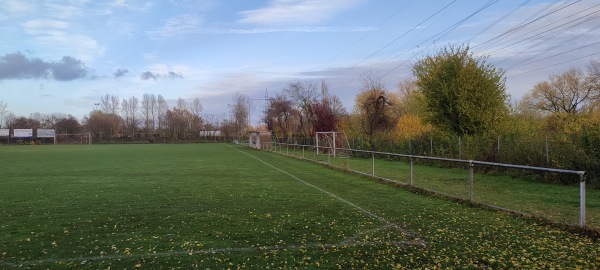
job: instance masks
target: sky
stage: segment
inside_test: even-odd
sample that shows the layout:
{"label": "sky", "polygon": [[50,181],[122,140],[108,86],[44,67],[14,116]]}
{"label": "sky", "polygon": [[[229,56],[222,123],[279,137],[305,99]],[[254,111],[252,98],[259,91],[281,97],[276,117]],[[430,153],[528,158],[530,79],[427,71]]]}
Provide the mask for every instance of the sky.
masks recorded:
{"label": "sky", "polygon": [[135,96],[140,100],[144,94],[162,95],[173,107],[179,97],[188,100],[199,98],[203,106],[203,115],[226,119],[234,93],[244,94],[253,100],[251,124],[259,124],[266,96],[274,96],[292,82],[303,81],[326,82],[330,92],[340,98],[348,111],[352,110],[354,99],[361,89],[361,77],[370,74],[381,79],[390,91],[396,91],[399,81],[413,78],[411,68],[417,61],[431,55],[448,45],[468,45],[475,57],[486,57],[486,61],[505,72],[507,93],[517,101],[538,82],[574,67],[583,69],[592,60],[600,60],[600,0],[517,0],[511,1],[489,0],[256,0],[252,1],[202,0],[60,0],[1,0],[0,6],[0,101],[8,105],[7,110],[18,116],[27,116],[37,112],[70,114],[80,119],[89,114],[104,95],[115,95],[122,99]]}

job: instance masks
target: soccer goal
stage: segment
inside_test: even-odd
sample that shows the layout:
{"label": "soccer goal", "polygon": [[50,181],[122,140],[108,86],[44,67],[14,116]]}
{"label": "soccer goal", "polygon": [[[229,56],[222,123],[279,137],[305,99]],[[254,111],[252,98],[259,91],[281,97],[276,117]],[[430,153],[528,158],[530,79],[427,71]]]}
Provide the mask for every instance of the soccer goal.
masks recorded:
{"label": "soccer goal", "polygon": [[74,134],[55,134],[55,140],[56,144],[92,144],[92,142],[91,133],[76,133]]}
{"label": "soccer goal", "polygon": [[253,148],[261,150],[264,149],[270,149],[272,140],[271,136],[271,132],[268,132],[263,131],[259,132],[250,132],[249,135],[249,146]]}
{"label": "soccer goal", "polygon": [[346,157],[350,156],[350,151],[345,149],[350,149],[350,145],[346,136],[343,132],[316,132],[316,150],[318,155],[320,152],[333,155],[333,157]]}

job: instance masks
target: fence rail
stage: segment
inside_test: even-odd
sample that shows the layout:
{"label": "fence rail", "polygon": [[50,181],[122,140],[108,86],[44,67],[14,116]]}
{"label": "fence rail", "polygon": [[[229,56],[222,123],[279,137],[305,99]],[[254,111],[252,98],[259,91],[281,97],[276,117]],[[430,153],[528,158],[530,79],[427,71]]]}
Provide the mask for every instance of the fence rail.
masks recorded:
{"label": "fence rail", "polygon": [[[474,191],[474,170],[475,166],[487,166],[543,172],[575,175],[579,176],[579,226],[584,227],[586,224],[586,171],[581,171],[529,166],[489,162],[473,160],[468,160],[404,154],[342,148],[299,144],[281,143],[271,143],[262,148],[282,154],[290,155],[290,147],[295,154],[301,147],[301,158],[315,161],[321,163],[332,165],[331,158],[345,158],[346,160],[343,169],[353,172],[377,178],[402,184],[402,182],[376,175],[376,168],[375,164],[376,157],[384,156],[409,159],[410,173],[408,186],[413,186],[413,171],[414,169],[413,160],[417,159],[449,162],[466,164],[469,168],[469,191],[468,198],[469,202],[475,202],[473,197]],[[363,156],[370,156],[371,160],[371,164],[370,173],[368,173],[350,168],[348,161],[351,155],[340,155],[344,152],[361,154]],[[327,155],[327,161],[321,161],[316,157],[321,154]],[[438,194],[449,196],[437,190],[427,190]],[[312,158],[306,158],[307,149],[312,153]],[[505,209],[497,206],[484,204],[491,207]],[[515,210],[507,209],[516,212]]]}

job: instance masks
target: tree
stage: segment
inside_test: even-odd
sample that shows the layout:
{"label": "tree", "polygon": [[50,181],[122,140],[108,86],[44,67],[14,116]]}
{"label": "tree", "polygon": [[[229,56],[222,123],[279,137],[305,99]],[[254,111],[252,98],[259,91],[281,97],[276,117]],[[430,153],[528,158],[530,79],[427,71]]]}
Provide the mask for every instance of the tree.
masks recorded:
{"label": "tree", "polygon": [[249,118],[251,106],[251,101],[249,97],[245,95],[239,93],[235,93],[233,97],[233,103],[231,107],[231,112],[233,116],[233,120],[235,125],[236,136],[239,138],[245,133],[247,128],[249,124]]}
{"label": "tree", "polygon": [[355,102],[355,116],[358,117],[358,122],[363,133],[367,135],[368,144],[373,146],[373,140],[375,135],[379,133],[384,133],[392,130],[397,121],[400,116],[399,104],[400,104],[398,97],[385,89],[385,85],[380,78],[372,74],[367,74],[362,76],[362,82],[363,86],[361,91],[357,96]]}
{"label": "tree", "polygon": [[600,91],[594,69],[599,67],[595,67],[595,61],[589,67],[589,72],[587,76],[581,69],[573,68],[564,73],[551,75],[548,81],[539,82],[523,97],[523,101],[530,107],[541,112],[550,113],[561,113],[576,114],[587,108],[595,98],[599,97]]}
{"label": "tree", "polygon": [[9,127],[16,129],[35,129],[40,128],[41,124],[39,120],[33,118],[21,117],[17,117],[12,121],[12,125]]}
{"label": "tree", "polygon": [[315,132],[323,132],[336,131],[340,117],[347,114],[340,100],[335,95],[329,94],[327,85],[326,85],[325,81],[322,81],[321,86],[321,99],[317,102],[312,105],[312,110],[314,117],[314,123],[313,123]]}
{"label": "tree", "polygon": [[171,110],[168,110],[166,119],[167,123],[167,129],[170,135],[173,139],[180,140],[184,140],[188,138],[188,135],[194,122],[194,115],[187,109],[183,109],[176,107]]}
{"label": "tree", "polygon": [[136,131],[138,125],[138,121],[137,114],[139,106],[139,101],[134,95],[128,99],[123,99],[122,106],[122,111],[125,121],[125,128],[131,131],[131,137],[133,138],[134,134]]}
{"label": "tree", "polygon": [[80,133],[81,126],[77,119],[73,116],[69,115],[65,117],[57,120],[55,124],[55,127],[56,133],[63,134],[73,134]]}
{"label": "tree", "polygon": [[185,99],[184,99],[180,97],[179,97],[177,101],[176,108],[180,109],[181,110],[186,110],[188,109],[188,105]]}
{"label": "tree", "polygon": [[10,112],[6,110],[8,106],[6,102],[0,101],[0,127],[1,129],[4,121],[5,115],[6,115]]}
{"label": "tree", "polygon": [[453,132],[459,135],[470,135],[482,133],[489,131],[499,124],[507,112],[506,104],[508,96],[505,92],[505,83],[504,72],[487,63],[485,57],[474,57],[469,51],[469,47],[459,46],[449,46],[439,51],[437,55],[427,57],[417,62],[413,67],[412,71],[416,78],[416,84],[423,93],[427,109],[430,113],[429,120],[435,125]]}
{"label": "tree", "polygon": [[84,124],[91,133],[92,133],[96,140],[110,140],[113,136],[121,133],[122,131],[123,120],[119,115],[115,114],[108,114],[98,110],[94,110],[88,116],[84,117]]}
{"label": "tree", "polygon": [[119,110],[119,99],[117,96],[113,95],[105,94],[107,95],[102,96],[100,106],[101,104],[101,109],[104,113],[109,114],[117,114]]}
{"label": "tree", "polygon": [[292,120],[292,116],[294,111],[293,102],[286,97],[284,93],[280,94],[277,94],[275,98],[271,99],[269,103],[269,107],[267,108],[266,121],[265,121],[269,130],[272,130],[278,137],[283,138],[288,138],[292,136],[292,131],[294,128],[295,121]]}
{"label": "tree", "polygon": [[144,94],[142,99],[141,106],[141,112],[144,117],[145,122],[144,120],[145,132],[149,132],[153,131],[155,127],[154,122],[156,111],[157,103],[157,99],[155,95],[153,94]]}
{"label": "tree", "polygon": [[317,101],[319,96],[317,84],[311,81],[298,81],[289,84],[287,88],[283,90],[287,96],[296,103],[295,105],[299,112],[298,127],[298,135],[305,137],[311,137],[315,134],[314,127],[315,116],[312,107]]}
{"label": "tree", "polygon": [[200,113],[202,112],[203,108],[202,104],[201,103],[199,98],[197,97],[195,98],[194,98],[190,107],[191,112],[196,116],[200,117]]}
{"label": "tree", "polygon": [[157,113],[158,125],[158,129],[161,130],[165,127],[167,114],[168,108],[168,104],[162,95],[158,95],[157,98]]}

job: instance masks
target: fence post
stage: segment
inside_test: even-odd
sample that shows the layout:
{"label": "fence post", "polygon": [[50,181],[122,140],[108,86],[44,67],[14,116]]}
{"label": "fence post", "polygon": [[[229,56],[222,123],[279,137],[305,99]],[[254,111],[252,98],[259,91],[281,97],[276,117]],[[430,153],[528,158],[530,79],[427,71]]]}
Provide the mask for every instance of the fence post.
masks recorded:
{"label": "fence post", "polygon": [[586,178],[585,173],[581,173],[583,174],[580,174],[580,226],[584,228],[586,221],[586,189],[585,191],[586,185]]}
{"label": "fence post", "polygon": [[430,156],[433,156],[433,139],[434,138],[430,137]]}
{"label": "fence post", "polygon": [[289,155],[289,144],[286,143],[286,155],[290,156]]}
{"label": "fence post", "polygon": [[545,146],[546,154],[546,167],[550,168],[548,167],[550,167],[549,161],[550,163],[549,158],[549,145],[548,138],[546,135],[546,142],[545,140],[546,144]]}
{"label": "fence post", "polygon": [[302,145],[302,159],[305,159],[305,147],[306,146]]}
{"label": "fence post", "polygon": [[412,188],[413,184],[413,159],[411,155],[410,160],[410,177],[409,184]]}
{"label": "fence post", "polygon": [[472,161],[469,161],[470,172],[469,185],[469,202],[472,202],[473,200],[473,194],[474,170],[474,165]]}
{"label": "fence post", "polygon": [[501,145],[500,140],[500,136],[499,134],[497,141],[497,153],[496,160],[499,161],[500,153],[500,149]]}
{"label": "fence post", "polygon": [[461,138],[459,135],[458,140],[459,154],[459,158],[462,158],[462,145]]}
{"label": "fence post", "polygon": [[374,178],[375,174],[375,155],[376,154],[372,153],[372,175]]}
{"label": "fence post", "polygon": [[346,156],[345,164],[345,168],[347,172],[349,169],[349,162],[350,152],[348,152]]}

